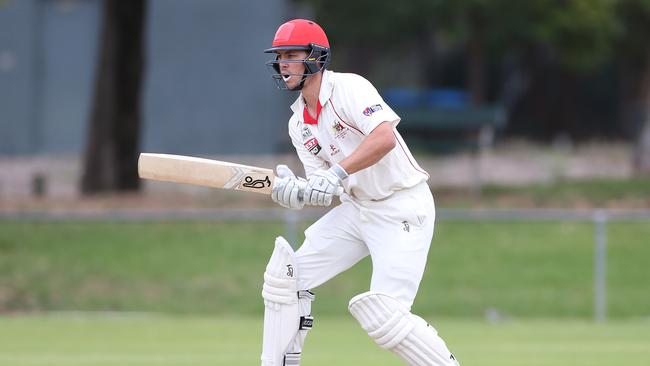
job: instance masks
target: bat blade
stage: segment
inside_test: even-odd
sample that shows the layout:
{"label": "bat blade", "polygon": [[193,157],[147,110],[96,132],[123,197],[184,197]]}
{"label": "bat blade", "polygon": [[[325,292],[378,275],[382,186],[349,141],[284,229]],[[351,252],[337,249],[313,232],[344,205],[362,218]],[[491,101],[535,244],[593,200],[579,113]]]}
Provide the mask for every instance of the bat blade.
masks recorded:
{"label": "bat blade", "polygon": [[138,171],[140,178],[161,181],[196,185],[217,188],[244,191],[270,195],[275,177],[273,170],[269,169],[189,156],[166,154],[141,153],[138,162]]}

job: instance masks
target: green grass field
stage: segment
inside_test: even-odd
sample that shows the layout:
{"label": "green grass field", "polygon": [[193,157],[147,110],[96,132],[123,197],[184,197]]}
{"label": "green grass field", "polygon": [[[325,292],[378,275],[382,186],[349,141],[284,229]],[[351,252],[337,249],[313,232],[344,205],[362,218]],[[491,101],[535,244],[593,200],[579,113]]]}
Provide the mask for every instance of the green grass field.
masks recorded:
{"label": "green grass field", "polygon": [[[187,316],[173,317],[141,314],[121,315],[56,314],[0,317],[0,366],[84,366],[215,365],[242,366],[259,364],[261,328],[261,317],[203,317]],[[512,321],[500,324],[489,324],[481,321],[442,319],[434,323],[463,365],[498,366],[599,366],[623,364],[630,366],[647,366],[650,362],[650,321],[619,321],[602,324],[573,320],[560,321],[554,320]],[[352,317],[319,317],[307,339],[302,363],[307,366],[353,365],[394,366],[403,365],[395,356],[378,348],[358,326]]]}
{"label": "green grass field", "polygon": [[[284,230],[279,223],[221,222],[125,223],[36,223],[0,221],[0,315],[0,358],[0,365],[15,366],[48,365],[110,366],[115,365],[258,365],[263,306],[260,296],[262,272],[272,250],[273,238]],[[438,223],[426,272],[413,310],[436,326],[464,365],[600,366],[622,363],[633,365],[650,365],[650,270],[646,263],[650,255],[650,226],[646,223],[611,223],[608,227],[608,289],[609,321],[601,324],[592,322],[592,300],[593,226],[587,223],[563,222],[442,222]],[[317,322],[308,339],[304,365],[401,365],[399,359],[377,348],[346,311],[348,298],[368,289],[371,262],[366,260],[315,291],[318,296],[312,308]],[[486,312],[493,314],[491,323],[484,321]]]}
{"label": "green grass field", "polygon": [[636,177],[627,179],[560,179],[554,182],[522,185],[518,186],[496,185],[487,184],[482,187],[480,195],[472,195],[456,186],[450,187],[433,187],[437,203],[445,207],[501,207],[506,208],[521,207],[538,208],[542,207],[553,208],[617,207],[622,208],[650,208],[650,177]]}
{"label": "green grass field", "polygon": [[[263,309],[260,295],[262,274],[271,251],[274,237],[283,231],[282,225],[271,223],[224,222],[130,223],[28,223],[0,222],[0,311],[32,311],[81,310],[138,311],[195,314],[230,314],[257,315]],[[493,309],[511,318],[591,318],[593,308],[593,226],[587,223],[555,222],[533,223],[439,222],[429,257],[429,261],[414,309],[419,313],[427,315],[481,318],[487,309]],[[608,295],[609,315],[613,318],[650,316],[650,268],[645,264],[650,256],[650,224],[639,223],[613,223],[608,226]],[[370,276],[370,260],[365,261],[316,290],[317,298],[314,307],[316,313],[326,315],[346,315],[347,301],[354,295],[367,290]]]}

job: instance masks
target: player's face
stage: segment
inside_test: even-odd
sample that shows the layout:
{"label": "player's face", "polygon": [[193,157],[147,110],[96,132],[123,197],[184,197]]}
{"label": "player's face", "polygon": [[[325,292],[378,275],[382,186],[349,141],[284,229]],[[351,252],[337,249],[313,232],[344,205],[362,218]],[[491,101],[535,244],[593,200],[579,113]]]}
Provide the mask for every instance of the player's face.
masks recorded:
{"label": "player's face", "polygon": [[306,70],[302,61],[309,55],[306,51],[298,50],[283,50],[278,52],[278,57],[280,72],[284,81],[289,89],[293,89],[298,86],[302,77]]}

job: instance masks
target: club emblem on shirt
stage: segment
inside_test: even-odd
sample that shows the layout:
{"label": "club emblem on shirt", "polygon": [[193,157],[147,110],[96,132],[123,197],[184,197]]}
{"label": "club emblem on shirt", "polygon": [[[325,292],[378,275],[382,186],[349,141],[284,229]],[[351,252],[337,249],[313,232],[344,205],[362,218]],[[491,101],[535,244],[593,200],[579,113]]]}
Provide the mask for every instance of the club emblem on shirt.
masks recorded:
{"label": "club emblem on shirt", "polygon": [[313,137],[304,142],[304,146],[313,154],[316,155],[321,151],[321,147],[318,141],[315,137]]}
{"label": "club emblem on shirt", "polygon": [[332,127],[332,131],[334,135],[335,139],[341,139],[345,138],[346,133],[347,135],[348,128],[344,126],[341,122],[342,121],[335,120],[334,124],[330,127]]}
{"label": "club emblem on shirt", "polygon": [[373,114],[373,113],[383,109],[382,105],[380,104],[376,104],[366,108],[363,112],[363,113],[365,116],[369,116]]}

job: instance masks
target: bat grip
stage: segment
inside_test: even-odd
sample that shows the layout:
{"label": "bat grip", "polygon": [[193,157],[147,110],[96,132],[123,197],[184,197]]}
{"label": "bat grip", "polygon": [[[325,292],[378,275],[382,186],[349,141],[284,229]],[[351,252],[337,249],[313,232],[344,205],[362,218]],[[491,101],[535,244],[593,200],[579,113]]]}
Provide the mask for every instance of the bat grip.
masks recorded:
{"label": "bat grip", "polygon": [[[304,200],[304,191],[307,185],[306,181],[299,180],[298,183],[299,189],[298,197],[300,200]],[[340,186],[339,186],[335,192],[334,191],[334,195],[339,196],[341,196],[344,192],[344,188]]]}

